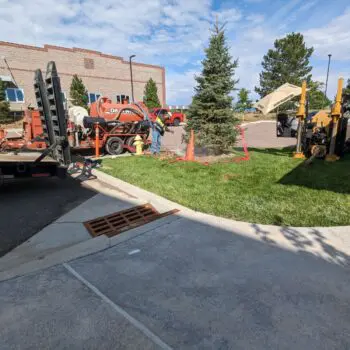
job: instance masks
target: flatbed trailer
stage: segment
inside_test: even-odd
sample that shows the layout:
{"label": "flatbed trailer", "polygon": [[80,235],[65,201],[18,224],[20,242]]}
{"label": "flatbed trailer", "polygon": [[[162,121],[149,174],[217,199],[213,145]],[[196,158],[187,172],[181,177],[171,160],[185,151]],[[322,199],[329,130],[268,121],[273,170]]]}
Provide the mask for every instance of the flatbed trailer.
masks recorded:
{"label": "flatbed trailer", "polygon": [[68,140],[65,116],[61,94],[60,82],[55,64],[52,60],[47,66],[45,81],[39,68],[35,73],[34,82],[34,89],[39,112],[42,123],[43,132],[41,136],[42,141],[45,142],[47,148],[40,152],[36,152],[24,148],[17,152],[12,152],[0,153],[0,185],[8,180],[21,178],[25,178],[57,176],[62,178],[66,176],[67,168],[71,161],[70,150]]}
{"label": "flatbed trailer", "polygon": [[9,153],[0,154],[0,185],[8,181],[17,179],[30,178],[47,177],[56,176],[61,178],[65,177],[66,173],[65,167],[61,167],[59,163],[54,159],[48,156],[44,157],[41,161],[37,162],[37,160],[42,154],[38,152],[26,152],[16,153],[13,152]]}

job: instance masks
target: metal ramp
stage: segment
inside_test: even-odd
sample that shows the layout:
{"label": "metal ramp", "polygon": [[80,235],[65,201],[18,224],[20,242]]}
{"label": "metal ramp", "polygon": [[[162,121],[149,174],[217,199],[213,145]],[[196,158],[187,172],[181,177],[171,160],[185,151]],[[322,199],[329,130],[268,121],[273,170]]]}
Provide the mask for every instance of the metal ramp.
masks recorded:
{"label": "metal ramp", "polygon": [[43,134],[42,136],[48,147],[37,160],[39,163],[45,156],[49,155],[58,162],[61,167],[66,168],[71,162],[70,148],[68,142],[66,121],[62,98],[62,94],[60,82],[55,63],[54,61],[50,61],[47,66],[45,81],[44,81],[42,73],[40,69],[36,70],[34,81],[34,90],[43,128]]}

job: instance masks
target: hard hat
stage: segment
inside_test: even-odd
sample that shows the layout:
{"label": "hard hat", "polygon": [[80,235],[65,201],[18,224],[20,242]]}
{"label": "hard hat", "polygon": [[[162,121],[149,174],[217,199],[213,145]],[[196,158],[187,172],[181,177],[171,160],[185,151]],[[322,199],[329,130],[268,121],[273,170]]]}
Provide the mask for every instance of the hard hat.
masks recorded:
{"label": "hard hat", "polygon": [[140,135],[136,135],[134,141],[138,141],[142,140],[141,136]]}

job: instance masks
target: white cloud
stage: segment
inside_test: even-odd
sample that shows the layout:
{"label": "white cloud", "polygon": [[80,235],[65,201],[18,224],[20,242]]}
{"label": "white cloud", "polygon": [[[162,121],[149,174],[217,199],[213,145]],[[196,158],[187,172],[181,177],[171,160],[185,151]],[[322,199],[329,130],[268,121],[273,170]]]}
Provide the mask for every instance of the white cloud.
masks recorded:
{"label": "white cloud", "polygon": [[245,2],[250,3],[260,3],[266,0],[244,0]]}
{"label": "white cloud", "polygon": [[[346,85],[348,77],[349,79],[350,77],[350,67],[344,69],[338,68],[333,67],[331,63],[330,70],[328,81],[327,96],[333,101],[336,94],[338,82],[339,77],[344,79],[344,85]],[[327,65],[323,66],[325,67],[318,67],[313,70],[313,79],[317,81],[325,83],[326,81],[326,71]]]}
{"label": "white cloud", "polygon": [[350,7],[343,14],[331,20],[328,24],[315,28],[307,30],[304,33],[306,41],[309,45],[315,47],[315,55],[326,58],[329,53],[333,54],[333,59],[340,60],[350,60]]}
{"label": "white cloud", "polygon": [[194,92],[195,81],[194,77],[201,72],[198,71],[190,70],[183,73],[171,72],[167,72],[166,78],[167,80],[167,99],[169,104],[188,104],[191,102],[191,98]]}
{"label": "white cloud", "polygon": [[315,1],[311,1],[307,2],[299,8],[299,12],[307,11],[309,10],[316,5],[317,5],[317,4],[319,0],[313,0]]}
{"label": "white cloud", "polygon": [[[208,41],[210,26],[217,15],[220,23],[227,22],[226,29],[229,39],[239,30],[238,23],[245,26],[245,33],[239,40],[227,41],[234,49],[232,53],[234,58],[241,57],[241,65],[238,71],[242,83],[251,85],[259,67],[253,61],[254,57],[260,63],[263,52],[270,37],[261,25],[264,16],[257,14],[252,14],[247,21],[241,21],[244,17],[240,10],[232,6],[212,11],[213,0],[150,0],[143,2],[141,7],[139,0],[105,0],[97,5],[95,0],[85,0],[79,3],[74,0],[34,0],[30,2],[26,0],[6,0],[0,15],[0,24],[5,40],[37,45],[51,44],[89,48],[126,57],[130,54],[136,54],[139,61],[166,65],[168,72],[167,77],[168,103],[185,103],[190,101],[194,84],[192,69],[197,69],[199,60]],[[174,66],[183,67],[184,73],[173,73]]]}
{"label": "white cloud", "polygon": [[263,22],[264,22],[265,18],[266,17],[262,14],[251,14],[247,16],[246,15],[246,20],[250,22],[255,25],[255,24],[259,24]]}
{"label": "white cloud", "polygon": [[212,18],[209,19],[213,22],[214,18],[218,18],[220,24],[225,24],[225,28],[226,30],[230,30],[234,28],[236,24],[242,17],[242,12],[235,8],[231,8],[227,9],[223,9],[218,11],[216,11],[211,14]]}
{"label": "white cloud", "polygon": [[[193,73],[201,69],[200,60],[203,55],[203,49],[207,46],[210,26],[215,20],[217,14],[220,23],[227,22],[226,31],[233,58],[239,57],[240,62],[236,74],[240,81],[239,86],[252,90],[257,82],[258,74],[261,70],[261,61],[263,56],[273,45],[274,40],[289,31],[289,25],[298,13],[308,11],[319,1],[288,0],[269,14],[269,8],[263,13],[249,12],[249,6],[243,4],[242,8],[237,8],[238,5],[226,2],[226,6],[213,11],[214,0],[146,0],[141,5],[139,0],[106,0],[98,3],[94,0],[79,1],[75,0],[0,0],[1,7],[0,16],[1,36],[3,40],[35,45],[49,44],[92,49],[125,57],[135,53],[138,61],[164,65],[167,70],[168,103],[190,103],[194,84]],[[306,43],[315,47],[315,54],[326,58],[330,51],[334,59],[345,60],[350,59],[350,9],[344,14],[324,25],[305,31]],[[264,0],[245,0],[245,2],[257,3]]]}

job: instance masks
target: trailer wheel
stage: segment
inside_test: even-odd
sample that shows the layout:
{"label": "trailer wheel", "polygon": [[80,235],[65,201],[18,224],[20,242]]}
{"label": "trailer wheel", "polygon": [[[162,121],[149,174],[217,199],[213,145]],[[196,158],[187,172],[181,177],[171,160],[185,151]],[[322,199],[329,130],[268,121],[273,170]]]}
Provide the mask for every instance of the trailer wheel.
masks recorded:
{"label": "trailer wheel", "polygon": [[[125,144],[130,147],[134,147],[133,142],[134,144],[135,136],[130,136],[132,137],[128,137],[126,140]],[[128,151],[132,153],[129,149]]]}
{"label": "trailer wheel", "polygon": [[135,136],[132,136],[128,138],[127,139],[125,143],[129,146],[132,146],[133,148],[134,139],[135,141]]}
{"label": "trailer wheel", "polygon": [[117,137],[110,137],[106,142],[106,143],[105,147],[108,154],[113,155],[118,155],[122,153],[124,148],[124,146],[123,148],[124,142],[121,138]]}

